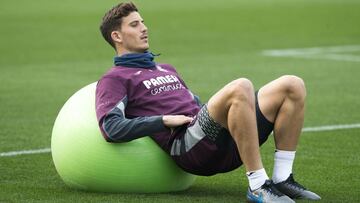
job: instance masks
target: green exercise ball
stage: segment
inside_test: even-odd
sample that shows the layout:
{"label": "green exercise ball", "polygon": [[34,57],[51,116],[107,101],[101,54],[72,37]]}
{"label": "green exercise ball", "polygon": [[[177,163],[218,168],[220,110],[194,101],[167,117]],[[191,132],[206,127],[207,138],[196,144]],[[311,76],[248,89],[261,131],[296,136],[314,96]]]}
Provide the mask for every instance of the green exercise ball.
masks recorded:
{"label": "green exercise ball", "polygon": [[195,180],[195,176],[187,173],[180,169],[168,155],[149,137],[145,137],[125,143],[108,143],[102,136],[99,128],[97,122],[95,110],[95,95],[96,83],[92,83],[79,90],[67,101],[60,111],[57,117],[52,131],[51,148],[52,156],[54,164],[58,173],[65,183],[72,188],[90,191],[107,192],[116,192],[152,193],[178,191],[184,190],[191,186]]}

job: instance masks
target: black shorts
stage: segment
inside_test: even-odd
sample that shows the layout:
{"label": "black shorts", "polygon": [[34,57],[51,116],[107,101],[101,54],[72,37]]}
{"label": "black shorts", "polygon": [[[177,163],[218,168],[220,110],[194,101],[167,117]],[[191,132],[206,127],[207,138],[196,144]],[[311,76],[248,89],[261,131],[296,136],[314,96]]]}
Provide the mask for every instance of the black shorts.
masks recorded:
{"label": "black shorts", "polygon": [[[240,158],[236,144],[228,130],[224,128],[213,120],[209,115],[208,110],[206,105],[204,105],[199,112],[194,120],[185,130],[184,135],[175,139],[171,147],[170,155],[181,168],[190,173],[198,175],[207,176],[214,175],[214,174],[227,172],[235,169],[242,165],[242,162]],[[255,95],[256,101],[256,114],[259,142],[260,146],[264,143],[273,130],[274,124],[267,120],[260,111],[256,91]]]}

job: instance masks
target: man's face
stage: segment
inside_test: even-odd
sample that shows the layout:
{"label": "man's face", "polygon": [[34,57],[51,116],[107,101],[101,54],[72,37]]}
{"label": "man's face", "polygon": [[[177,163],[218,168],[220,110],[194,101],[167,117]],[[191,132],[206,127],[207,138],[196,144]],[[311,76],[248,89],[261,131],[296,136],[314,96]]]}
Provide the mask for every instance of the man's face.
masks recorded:
{"label": "man's face", "polygon": [[119,32],[120,39],[119,43],[121,47],[123,53],[141,53],[145,51],[149,48],[148,37],[147,28],[144,23],[144,21],[138,12],[132,12],[127,16],[122,19],[122,22],[121,29]]}

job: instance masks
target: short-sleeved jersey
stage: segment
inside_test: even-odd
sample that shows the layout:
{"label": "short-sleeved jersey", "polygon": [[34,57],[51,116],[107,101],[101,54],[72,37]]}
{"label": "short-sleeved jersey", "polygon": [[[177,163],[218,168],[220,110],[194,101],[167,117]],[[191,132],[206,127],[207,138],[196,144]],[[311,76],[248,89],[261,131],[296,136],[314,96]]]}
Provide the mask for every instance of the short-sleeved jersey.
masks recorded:
{"label": "short-sleeved jersey", "polygon": [[[183,132],[177,130],[173,131],[163,126],[161,115],[184,115],[193,117],[198,113],[200,107],[191,91],[187,87],[176,71],[171,65],[165,64],[157,64],[155,68],[133,68],[117,66],[110,69],[98,82],[96,90],[96,111],[99,125],[104,137],[108,136],[107,131],[104,126],[104,118],[116,109],[124,114],[124,118],[138,122],[138,126],[130,124],[124,127],[128,131],[138,135],[130,135],[136,138],[144,136],[149,136],[155,140],[164,150],[169,151],[173,140]],[[127,128],[137,128],[132,130]]]}

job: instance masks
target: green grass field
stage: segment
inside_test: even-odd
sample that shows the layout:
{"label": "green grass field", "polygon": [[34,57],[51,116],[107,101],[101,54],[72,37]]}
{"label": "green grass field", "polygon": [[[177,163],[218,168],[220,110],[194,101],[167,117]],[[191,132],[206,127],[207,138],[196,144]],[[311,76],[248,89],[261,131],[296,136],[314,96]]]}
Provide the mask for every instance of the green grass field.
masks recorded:
{"label": "green grass field", "polygon": [[[349,51],[338,51],[336,57],[324,57],[324,53],[305,57],[273,57],[262,55],[263,50],[354,45],[360,48],[360,0],[301,0],[297,1],[269,0],[240,1],[236,0],[214,1],[171,1],[161,0],[153,1],[137,0],[138,5],[149,29],[151,50],[162,55],[156,61],[173,64],[191,89],[205,101],[226,83],[238,77],[246,77],[253,81],[256,88],[284,74],[294,74],[303,78],[307,86],[308,94],[305,127],[360,123],[360,49]],[[118,1],[49,1],[1,0],[0,8],[0,153],[15,151],[49,148],[53,123],[62,105],[78,89],[97,80],[111,66],[114,53],[101,37],[98,27],[104,12]],[[55,170],[50,153],[13,156],[0,156],[0,202],[245,202],[247,183],[244,168],[225,174],[208,177],[199,177],[191,188],[184,192],[163,194],[101,194],[72,190],[65,185]],[[303,133],[294,167],[294,171],[298,180],[322,196],[322,202],[360,202],[360,179],[359,128]],[[262,148],[263,161],[269,175],[272,175],[274,142],[270,139]]]}

